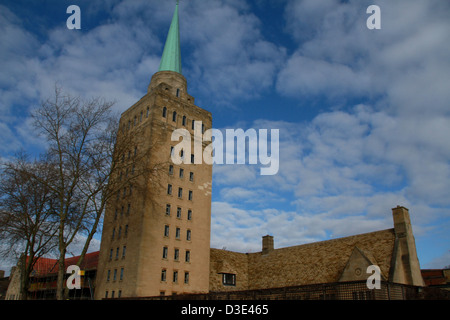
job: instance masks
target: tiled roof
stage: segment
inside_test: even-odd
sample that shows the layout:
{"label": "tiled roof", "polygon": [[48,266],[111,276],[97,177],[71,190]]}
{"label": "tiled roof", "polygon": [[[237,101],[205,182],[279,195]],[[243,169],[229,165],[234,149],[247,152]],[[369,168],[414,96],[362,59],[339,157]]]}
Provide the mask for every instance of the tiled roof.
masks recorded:
{"label": "tiled roof", "polygon": [[[36,262],[33,268],[32,275],[36,276],[38,275],[42,275],[54,273],[57,273],[59,268],[57,259],[45,258],[40,257]],[[97,269],[99,255],[99,251],[90,253],[86,253],[85,257],[80,269],[85,270]],[[65,258],[65,264],[66,268],[71,265],[76,265],[80,256],[73,256],[75,257]]]}
{"label": "tiled roof", "polygon": [[254,288],[274,287],[275,282],[277,286],[285,286],[309,284],[337,282],[349,259],[352,252],[355,247],[359,249],[375,263],[379,266],[383,275],[388,277],[391,262],[395,239],[394,229],[389,229],[359,235],[284,248],[276,249],[266,255],[259,253],[249,254],[249,284]]}

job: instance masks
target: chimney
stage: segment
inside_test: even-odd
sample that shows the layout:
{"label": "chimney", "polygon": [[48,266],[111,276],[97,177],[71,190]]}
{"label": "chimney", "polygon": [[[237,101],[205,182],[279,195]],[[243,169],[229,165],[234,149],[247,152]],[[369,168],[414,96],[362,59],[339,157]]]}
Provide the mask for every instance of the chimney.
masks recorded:
{"label": "chimney", "polygon": [[414,235],[412,229],[409,212],[407,208],[400,206],[392,209],[396,242],[394,252],[395,260],[393,264],[394,268],[393,281],[395,282],[407,284],[411,285],[424,286],[423,279],[421,275],[420,266],[417,254]]}
{"label": "chimney", "polygon": [[267,235],[262,237],[262,254],[267,254],[273,250],[274,248],[274,241],[273,236]]}

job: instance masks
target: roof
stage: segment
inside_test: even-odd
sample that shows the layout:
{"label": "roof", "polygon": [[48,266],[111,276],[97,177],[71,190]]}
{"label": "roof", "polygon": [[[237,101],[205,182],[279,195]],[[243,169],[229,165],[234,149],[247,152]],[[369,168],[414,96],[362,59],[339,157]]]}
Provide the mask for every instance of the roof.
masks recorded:
{"label": "roof", "polygon": [[[36,276],[39,275],[43,275],[48,274],[57,273],[59,268],[57,259],[46,258],[40,257],[42,258],[38,258],[33,268],[32,275]],[[90,253],[86,253],[84,260],[80,268],[83,270],[87,270],[96,269],[98,264],[99,255],[99,251]],[[76,265],[80,256],[73,256],[75,257],[65,258],[65,266],[66,268],[71,265]]]}
{"label": "roof", "polygon": [[337,282],[339,279],[355,247],[369,256],[371,261],[379,266],[382,273],[386,278],[389,274],[395,239],[394,229],[379,231],[307,244],[284,248],[276,249],[266,255],[259,253],[249,254],[249,276],[253,278],[249,283],[252,283],[256,288],[263,287],[264,278],[277,278],[280,286],[326,283]]}
{"label": "roof", "polygon": [[[356,247],[371,263],[378,265],[384,279],[389,276],[395,241],[395,234],[394,229],[388,229],[358,235],[277,249],[273,250],[266,254],[261,252],[244,254],[248,257],[248,289],[259,289],[264,288],[338,282]],[[211,255],[213,266],[223,272],[232,271],[236,268],[234,256],[229,254],[224,250],[212,249]],[[214,261],[216,259],[225,261]]]}
{"label": "roof", "polygon": [[159,68],[159,71],[173,71],[182,74],[181,59],[180,42],[179,27],[178,6],[178,2],[177,2],[175,10],[170,27],[167,37],[164,49]]}

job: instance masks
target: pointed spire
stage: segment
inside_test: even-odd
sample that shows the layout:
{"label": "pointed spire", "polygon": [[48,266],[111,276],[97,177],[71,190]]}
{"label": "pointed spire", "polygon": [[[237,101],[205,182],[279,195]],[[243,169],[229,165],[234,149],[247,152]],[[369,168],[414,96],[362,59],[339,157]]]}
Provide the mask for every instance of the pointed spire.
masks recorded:
{"label": "pointed spire", "polygon": [[173,71],[182,74],[181,61],[180,43],[179,28],[179,23],[178,12],[179,0],[177,2],[175,10],[170,27],[167,37],[164,49],[159,68],[159,71]]}

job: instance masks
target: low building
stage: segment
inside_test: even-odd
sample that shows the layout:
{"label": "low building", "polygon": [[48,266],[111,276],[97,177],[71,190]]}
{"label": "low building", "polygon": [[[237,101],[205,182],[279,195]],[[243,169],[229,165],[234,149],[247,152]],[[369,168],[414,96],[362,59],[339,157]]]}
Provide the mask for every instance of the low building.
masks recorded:
{"label": "low building", "polygon": [[325,241],[283,248],[275,249],[273,237],[268,235],[262,238],[262,251],[255,253],[240,253],[217,249],[211,249],[210,258],[210,292],[263,289],[339,282],[360,281],[365,281],[374,271],[367,272],[369,266],[374,266],[380,269],[380,280],[393,283],[417,286],[424,286],[414,240],[408,209],[401,207],[392,208],[394,223],[394,228]]}

